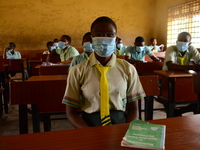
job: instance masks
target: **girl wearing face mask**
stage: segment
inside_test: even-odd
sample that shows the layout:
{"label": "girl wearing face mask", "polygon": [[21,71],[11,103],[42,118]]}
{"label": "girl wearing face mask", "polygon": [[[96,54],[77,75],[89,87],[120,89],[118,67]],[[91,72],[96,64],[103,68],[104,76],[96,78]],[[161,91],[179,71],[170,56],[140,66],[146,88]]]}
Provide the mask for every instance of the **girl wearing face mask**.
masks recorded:
{"label": "girl wearing face mask", "polygon": [[118,37],[116,39],[116,49],[115,54],[118,55],[124,55],[124,52],[127,47],[128,46],[123,45],[122,39]]}
{"label": "girl wearing face mask", "polygon": [[145,55],[147,55],[154,61],[160,61],[160,59],[156,57],[153,53],[153,51],[146,46],[145,47],[145,43],[144,38],[139,36],[135,40],[134,46],[130,46],[125,50],[126,60],[131,63],[133,64],[136,63],[140,62],[144,62]]}
{"label": "girl wearing face mask", "polygon": [[54,42],[50,41],[49,42],[48,41],[46,45],[48,49],[49,50],[44,51],[43,54],[51,54],[49,53],[57,48],[54,46]]}
{"label": "girl wearing face mask", "polygon": [[15,52],[16,44],[12,42],[11,42],[7,44],[9,45],[4,49],[3,56],[4,59],[20,59],[21,57],[21,56],[20,52],[16,51]]}
{"label": "girl wearing face mask", "polygon": [[[115,22],[111,19],[107,17],[99,17],[93,22],[91,26],[92,44],[94,51],[89,57],[91,58],[71,68],[69,72],[65,94],[63,99],[63,103],[66,104],[66,111],[67,117],[70,123],[76,128],[80,128],[92,126],[102,126],[123,123],[130,122],[138,117],[138,108],[137,99],[140,99],[145,96],[143,89],[139,80],[138,75],[133,65],[122,59],[117,59],[115,54],[113,54],[116,49],[116,44],[115,40],[116,38],[117,28]],[[77,111],[81,110],[82,112],[81,118]]]}
{"label": "girl wearing face mask", "polygon": [[70,65],[69,69],[72,69],[70,68],[76,65],[89,59],[90,54],[95,50],[92,48],[92,43],[91,32],[87,32],[83,37],[82,43],[84,52],[77,56],[73,58],[73,59]]}

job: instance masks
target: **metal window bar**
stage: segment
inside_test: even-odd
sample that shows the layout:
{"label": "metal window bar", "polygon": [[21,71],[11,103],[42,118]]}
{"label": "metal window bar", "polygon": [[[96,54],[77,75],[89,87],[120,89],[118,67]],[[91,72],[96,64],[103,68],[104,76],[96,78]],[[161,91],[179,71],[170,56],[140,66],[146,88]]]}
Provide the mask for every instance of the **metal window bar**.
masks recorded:
{"label": "metal window bar", "polygon": [[178,34],[181,32],[188,32],[191,34],[192,38],[192,45],[196,47],[196,48],[200,48],[200,0],[195,0],[195,1],[182,4],[168,9],[168,20],[167,39],[167,47],[176,44]]}

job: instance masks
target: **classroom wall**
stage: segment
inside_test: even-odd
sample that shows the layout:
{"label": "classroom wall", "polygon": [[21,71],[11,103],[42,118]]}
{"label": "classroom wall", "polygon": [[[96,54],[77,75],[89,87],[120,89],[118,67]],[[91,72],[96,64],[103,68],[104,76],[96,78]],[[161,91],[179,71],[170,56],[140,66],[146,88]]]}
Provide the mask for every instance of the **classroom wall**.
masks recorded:
{"label": "classroom wall", "polygon": [[72,38],[72,46],[81,47],[81,42],[83,34],[90,31],[90,25],[97,17],[102,16],[108,16],[112,18],[116,23],[118,27],[118,36],[122,38],[125,45],[132,45],[134,40],[138,36],[143,36],[148,42],[151,37],[157,35],[154,28],[156,20],[152,13],[156,13],[156,0],[125,0],[121,1],[111,0],[34,0],[0,0],[0,17],[1,15],[0,28],[1,37],[0,44],[0,50],[2,50],[6,47],[8,42],[15,42],[17,46],[16,50],[38,50],[46,48],[46,42],[53,40],[55,38],[60,38],[64,34],[70,35]]}
{"label": "classroom wall", "polygon": [[164,43],[166,46],[167,40],[167,20],[168,12],[168,8],[176,6],[182,4],[192,1],[195,1],[193,0],[157,0],[156,6],[157,8],[157,12],[155,16],[156,16],[156,33],[155,37],[157,38],[158,42],[158,44]]}

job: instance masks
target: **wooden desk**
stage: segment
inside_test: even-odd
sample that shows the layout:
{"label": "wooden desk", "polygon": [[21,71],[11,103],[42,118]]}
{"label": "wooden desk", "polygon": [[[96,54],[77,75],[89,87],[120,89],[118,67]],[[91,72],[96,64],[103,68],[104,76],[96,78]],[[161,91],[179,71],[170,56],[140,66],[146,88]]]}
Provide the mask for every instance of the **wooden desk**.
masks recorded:
{"label": "wooden desk", "polygon": [[[119,124],[115,125],[100,127],[91,127],[87,128],[66,130],[37,133],[21,135],[6,136],[0,137],[0,150],[13,149],[55,149],[70,149],[91,150],[95,149],[114,150],[119,150],[124,149],[131,150],[136,150],[135,148],[131,148],[121,147],[121,143],[122,139],[126,132],[128,128],[129,124]],[[165,150],[198,150],[200,147],[200,132],[199,128],[200,124],[200,115],[194,115],[192,116],[179,117],[164,119],[156,120],[148,121],[148,122],[157,124],[161,124],[166,125],[166,131]]]}
{"label": "wooden desk", "polygon": [[39,69],[34,67],[36,67],[36,66],[41,64],[43,62],[40,60],[29,60],[28,62],[29,74],[30,78],[32,75],[39,75]]}
{"label": "wooden desk", "polygon": [[19,126],[20,134],[28,133],[28,127],[27,108],[27,104],[31,104],[32,112],[32,116],[33,132],[40,132],[39,120],[38,113],[38,104],[48,104],[61,103],[63,98],[66,86],[66,80],[67,76],[58,75],[57,77],[55,76],[44,77],[36,76],[32,76],[28,81],[22,82],[24,81],[18,82],[11,82],[10,84],[11,90],[10,88],[11,94],[11,105],[19,105]]}
{"label": "wooden desk", "polygon": [[[168,80],[168,96],[166,102],[167,100],[167,117],[174,117],[175,100],[175,80],[178,78],[183,78],[185,79],[192,78],[193,74],[195,74],[195,72],[191,71],[169,71],[157,70],[155,71],[154,72],[154,73],[164,77]],[[192,87],[192,83],[191,81],[191,85]]]}

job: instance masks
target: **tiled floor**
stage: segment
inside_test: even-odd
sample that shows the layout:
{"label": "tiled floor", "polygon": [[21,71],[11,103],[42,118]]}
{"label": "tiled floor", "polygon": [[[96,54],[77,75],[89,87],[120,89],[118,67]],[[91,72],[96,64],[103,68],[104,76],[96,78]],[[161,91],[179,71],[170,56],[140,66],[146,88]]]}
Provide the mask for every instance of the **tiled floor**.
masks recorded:
{"label": "tiled floor", "polygon": [[[18,115],[18,107],[16,106],[10,106],[9,114],[4,114],[2,119],[0,123],[0,136],[15,135],[19,134],[19,130]],[[51,130],[53,131],[60,130],[73,129],[73,128],[70,123],[66,120],[55,120],[51,121]],[[154,111],[153,119],[159,119],[166,118],[166,115],[164,111]],[[32,127],[31,116],[30,114],[28,115],[29,121],[29,133],[32,133]],[[159,103],[155,102],[154,108],[162,108],[162,105]],[[43,132],[43,125],[41,121],[41,132]],[[60,115],[56,117],[65,117],[65,115]],[[142,115],[144,115],[143,113]]]}

